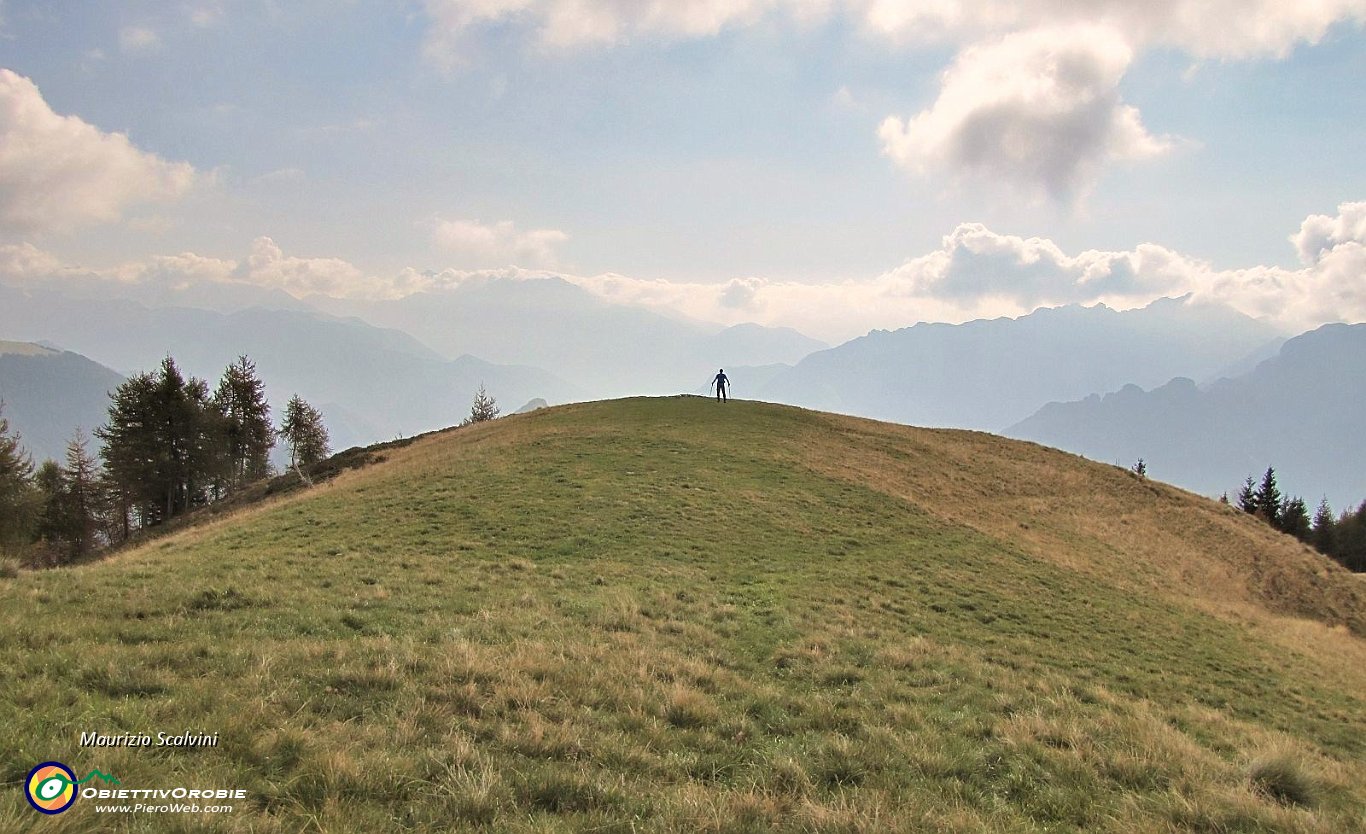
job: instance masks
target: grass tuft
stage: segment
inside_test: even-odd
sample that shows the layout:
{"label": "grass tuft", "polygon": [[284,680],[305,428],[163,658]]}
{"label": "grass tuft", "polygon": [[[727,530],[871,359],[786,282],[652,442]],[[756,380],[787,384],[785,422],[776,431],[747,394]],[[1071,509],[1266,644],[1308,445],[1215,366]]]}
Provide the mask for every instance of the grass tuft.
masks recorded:
{"label": "grass tuft", "polygon": [[1254,791],[1284,805],[1295,805],[1308,808],[1316,804],[1320,791],[1317,781],[1298,758],[1286,752],[1274,752],[1257,758],[1251,764],[1248,771],[1248,779]]}
{"label": "grass tuft", "polygon": [[188,611],[229,611],[254,606],[255,602],[244,593],[232,587],[224,589],[210,588],[202,590],[191,598],[183,607]]}
{"label": "grass tuft", "polygon": [[667,697],[664,714],[667,721],[673,726],[683,728],[700,728],[708,726],[716,722],[719,716],[718,710],[703,693],[680,686],[675,686]]}

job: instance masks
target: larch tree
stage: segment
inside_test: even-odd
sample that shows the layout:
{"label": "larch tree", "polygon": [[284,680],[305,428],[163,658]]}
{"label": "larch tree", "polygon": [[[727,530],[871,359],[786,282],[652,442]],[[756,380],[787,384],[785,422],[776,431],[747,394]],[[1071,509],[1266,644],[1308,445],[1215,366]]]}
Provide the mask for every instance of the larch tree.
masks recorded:
{"label": "larch tree", "polygon": [[257,374],[255,365],[244,355],[226,368],[213,397],[214,406],[223,419],[224,463],[228,488],[235,488],[268,476],[271,470],[269,456],[276,437],[271,421],[270,410],[263,383]]}
{"label": "larch tree", "polygon": [[88,451],[88,439],[78,427],[67,447],[63,482],[64,504],[64,517],[70,557],[74,559],[82,558],[94,550],[98,543],[99,523],[103,501],[99,467]]}
{"label": "larch tree", "polygon": [[320,412],[296,394],[287,403],[279,435],[290,445],[291,467],[303,478],[302,468],[310,466],[329,455],[329,438]]}

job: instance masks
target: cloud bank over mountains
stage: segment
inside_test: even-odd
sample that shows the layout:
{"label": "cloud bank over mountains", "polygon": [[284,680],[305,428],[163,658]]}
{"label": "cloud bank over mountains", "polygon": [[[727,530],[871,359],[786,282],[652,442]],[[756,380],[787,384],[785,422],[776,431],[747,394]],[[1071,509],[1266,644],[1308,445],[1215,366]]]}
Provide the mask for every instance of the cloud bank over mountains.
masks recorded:
{"label": "cloud bank over mountains", "polygon": [[375,276],[338,257],[289,255],[270,237],[257,238],[242,259],[210,258],[191,253],[154,257],[99,271],[69,264],[30,244],[0,245],[0,281],[33,286],[79,282],[159,286],[171,291],[198,285],[239,285],[283,291],[300,299],[314,294],[353,299],[397,299],[416,293],[457,289],[472,282],[563,278],[606,300],[723,324],[749,322],[790,327],[828,341],[839,341],[878,328],[897,328],[921,321],[960,322],[976,318],[1023,314],[1042,306],[1102,303],[1117,309],[1141,307],[1160,297],[1190,295],[1193,302],[1216,302],[1274,324],[1286,332],[1300,332],[1327,322],[1366,322],[1366,202],[1343,203],[1335,215],[1311,215],[1289,239],[1304,263],[1299,269],[1270,266],[1223,270],[1165,247],[1146,243],[1124,251],[1088,250],[1070,255],[1050,239],[1002,234],[977,223],[962,223],[943,237],[940,247],[868,279],[819,283],[780,282],[749,275],[722,284],[669,281],[612,274],[578,275],[514,266],[495,269],[403,270],[393,276]]}

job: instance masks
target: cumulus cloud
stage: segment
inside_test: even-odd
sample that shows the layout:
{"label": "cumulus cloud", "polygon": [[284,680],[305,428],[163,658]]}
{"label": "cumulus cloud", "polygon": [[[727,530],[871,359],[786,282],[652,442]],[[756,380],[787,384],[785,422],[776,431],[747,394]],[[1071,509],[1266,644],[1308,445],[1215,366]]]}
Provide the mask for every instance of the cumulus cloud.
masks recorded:
{"label": "cumulus cloud", "polygon": [[1163,297],[1190,296],[1192,303],[1218,302],[1296,333],[1332,321],[1366,322],[1366,203],[1344,203],[1335,216],[1309,217],[1292,241],[1304,251],[1301,241],[1312,241],[1312,256],[1300,270],[1265,266],[1221,271],[1207,262],[1149,242],[1119,251],[1091,250],[1070,254],[1049,239],[997,233],[980,224],[961,224],[942,239],[940,246],[870,279],[821,283],[797,283],[750,278],[736,279],[724,285],[658,281],[617,275],[569,278],[610,301],[646,306],[728,324],[750,321],[793,327],[820,338],[836,342],[876,328],[896,328],[922,321],[960,322],[985,317],[1022,315],[1042,306],[1103,303],[1120,310],[1138,307]]}
{"label": "cumulus cloud", "polygon": [[437,218],[433,223],[432,234],[433,243],[448,254],[460,259],[463,266],[488,266],[519,262],[534,266],[549,266],[555,263],[555,248],[568,240],[569,236],[562,231],[553,229],[535,229],[521,232],[510,220],[487,224],[469,220]]}
{"label": "cumulus cloud", "polygon": [[1005,301],[1022,308],[1048,304],[1100,301],[1115,303],[1142,302],[1167,293],[1185,291],[1184,281],[1194,265],[1175,252],[1148,243],[1124,252],[1088,250],[1072,257],[1050,240],[998,234],[979,224],[962,224],[944,238],[940,249],[909,261],[882,276],[889,292],[915,297],[930,297],[971,304],[986,299]]}
{"label": "cumulus cloud", "polygon": [[1338,215],[1331,217],[1324,215],[1312,215],[1303,222],[1299,231],[1289,237],[1298,253],[1302,263],[1309,265],[1317,264],[1337,252],[1340,245],[1355,243],[1359,245],[1366,242],[1366,202],[1351,202],[1340,205]]}
{"label": "cumulus cloud", "polygon": [[526,30],[542,46],[603,48],[632,41],[695,39],[777,18],[808,23],[839,19],[879,41],[907,48],[934,42],[961,47],[934,105],[909,119],[889,115],[879,131],[885,153],[901,168],[919,172],[977,173],[1068,199],[1083,193],[1108,162],[1152,158],[1170,146],[1170,141],[1148,134],[1136,109],[1121,102],[1116,89],[1136,53],[1152,47],[1176,48],[1197,59],[1242,59],[1285,56],[1297,43],[1317,43],[1336,22],[1366,20],[1366,0],[1318,0],[1302,3],[1266,0],[962,0],[955,2],[908,2],[904,0],[424,0],[428,26],[423,50],[429,61],[448,69],[462,60],[470,32],[494,24]]}
{"label": "cumulus cloud", "polygon": [[56,115],[30,79],[0,68],[0,230],[35,232],[66,229],[118,220],[129,207],[142,203],[174,200],[187,192],[196,182],[197,173],[188,163],[173,163],[135,147],[125,134],[104,132],[77,117]]}
{"label": "cumulus cloud", "polygon": [[236,266],[230,278],[235,280],[285,291],[298,297],[316,293],[327,295],[344,296],[364,294],[371,282],[361,270],[343,259],[335,258],[303,258],[285,255],[280,247],[269,237],[259,237],[252,243],[248,257]]}
{"label": "cumulus cloud", "polygon": [[757,307],[757,295],[766,282],[762,278],[754,277],[733,279],[723,286],[719,296],[718,303],[723,307],[737,310],[752,311]]}
{"label": "cumulus cloud", "polygon": [[240,262],[185,253],[148,259],[102,271],[72,266],[29,244],[0,246],[0,281],[34,284],[73,276],[175,288],[215,282],[241,282],[283,290],[299,297],[315,293],[344,297],[379,299],[456,289],[476,281],[564,279],[613,303],[635,305],[730,325],[750,321],[794,328],[834,343],[877,328],[897,328],[923,321],[960,322],[976,318],[1024,314],[1042,306],[1103,303],[1120,310],[1141,306],[1161,297],[1190,296],[1192,303],[1218,302],[1296,332],[1334,321],[1366,322],[1366,201],[1339,205],[1336,215],[1309,216],[1290,239],[1305,259],[1299,270],[1270,266],[1225,270],[1158,245],[1144,243],[1127,250],[1067,252],[1050,239],[998,233],[980,224],[961,224],[943,237],[939,246],[879,275],[863,279],[809,284],[745,276],[725,283],[681,282],[608,274],[584,276],[515,267],[430,271],[405,269],[392,276],[373,276],[340,258],[287,256],[271,238],[258,238]]}
{"label": "cumulus cloud", "polygon": [[931,107],[907,120],[889,116],[878,130],[885,154],[901,167],[917,173],[940,167],[996,180],[1006,179],[1028,189],[1038,186],[1057,199],[1070,199],[1085,188],[1103,164],[1111,160],[1140,159],[1163,153],[1170,143],[1147,134],[1135,109],[1121,102],[1117,87],[1133,56],[1123,38],[1107,27],[1079,26],[1014,33],[994,42],[965,49],[945,73],[939,97]]}

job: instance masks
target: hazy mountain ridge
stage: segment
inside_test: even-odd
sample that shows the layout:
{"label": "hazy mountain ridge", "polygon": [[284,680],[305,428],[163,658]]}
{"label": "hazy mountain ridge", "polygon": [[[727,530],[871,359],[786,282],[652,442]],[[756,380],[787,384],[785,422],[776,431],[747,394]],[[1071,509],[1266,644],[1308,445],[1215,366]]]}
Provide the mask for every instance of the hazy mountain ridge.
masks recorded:
{"label": "hazy mountain ridge", "polygon": [[828,346],[793,329],[744,324],[727,327],[663,315],[640,306],[620,304],[604,300],[560,277],[526,279],[480,278],[446,289],[414,294],[397,300],[365,301],[312,297],[309,302],[330,313],[356,316],[375,325],[406,330],[449,357],[468,352],[494,361],[537,366],[571,381],[595,397],[645,393],[678,393],[703,384],[719,367],[791,363]]}
{"label": "hazy mountain ridge", "polygon": [[[109,393],[123,381],[122,375],[77,353],[54,350],[30,343],[0,342],[0,402],[4,403],[3,415],[9,420],[11,431],[21,435],[21,444],[36,463],[47,459],[64,460],[66,447],[78,427],[90,438],[94,429],[106,420]],[[88,450],[93,453],[96,448],[94,440]]]}
{"label": "hazy mountain ridge", "polygon": [[23,290],[0,286],[0,333],[23,339],[48,339],[130,373],[154,368],[167,355],[173,356],[186,372],[214,381],[237,356],[245,353],[255,362],[273,405],[278,408],[295,392],[317,405],[334,404],[347,413],[334,427],[334,446],[341,447],[390,439],[451,424],[465,412],[476,388],[483,382],[493,395],[509,402],[523,402],[536,396],[558,403],[580,398],[578,389],[540,369],[496,364],[469,355],[448,361],[407,333],[311,311],[252,308],[228,314],[189,308],[151,308],[132,302],[72,298],[53,291]]}
{"label": "hazy mountain ridge", "polygon": [[1234,364],[1281,335],[1271,326],[1220,306],[1190,304],[1187,299],[1163,299],[1140,309],[1119,312],[1103,306],[1043,308],[1023,317],[973,321],[959,325],[924,323],[894,331],[879,331],[807,357],[763,387],[758,394],[760,398],[909,424],[997,430],[1021,420],[1050,401],[1073,399],[1128,384],[1157,385],[1181,374],[1201,379]]}
{"label": "hazy mountain ridge", "polygon": [[1366,446],[1359,442],[1362,415],[1366,413],[1366,324],[1329,324],[1286,341],[1276,356],[1260,363],[1248,374],[1198,387],[1190,378],[1177,378],[1147,391],[1136,384],[1076,401],[1051,403],[1003,433],[1061,448],[1101,461],[1128,464],[1143,456],[1153,477],[1214,496],[1235,489],[1246,474],[1259,475],[1269,465],[1276,466],[1283,491],[1303,496],[1312,506],[1325,494],[1337,511],[1366,499]]}

